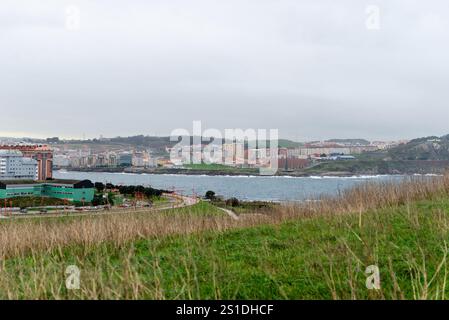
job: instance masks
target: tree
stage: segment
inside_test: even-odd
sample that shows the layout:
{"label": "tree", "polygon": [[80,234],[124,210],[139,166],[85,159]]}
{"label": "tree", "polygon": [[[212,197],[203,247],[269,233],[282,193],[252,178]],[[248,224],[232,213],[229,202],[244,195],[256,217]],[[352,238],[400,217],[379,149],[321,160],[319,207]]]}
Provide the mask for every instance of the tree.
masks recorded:
{"label": "tree", "polygon": [[106,189],[111,190],[111,189],[115,189],[115,186],[113,184],[109,183],[106,184]]}
{"label": "tree", "polygon": [[105,187],[105,185],[103,183],[99,182],[95,182],[95,184],[94,185],[98,192],[102,193],[104,191]]}
{"label": "tree", "polygon": [[114,205],[114,194],[111,192],[109,192],[107,196],[108,204],[112,206]]}
{"label": "tree", "polygon": [[236,207],[240,205],[238,204],[240,204],[238,199],[234,197],[232,198],[231,198],[227,200],[226,201],[226,205],[229,206]]}
{"label": "tree", "polygon": [[206,192],[205,197],[206,199],[210,200],[214,200],[216,199],[216,195],[214,191],[209,190],[209,191]]}
{"label": "tree", "polygon": [[104,205],[105,203],[104,204],[104,199],[102,195],[94,195],[94,197],[92,201],[92,205],[95,206]]}

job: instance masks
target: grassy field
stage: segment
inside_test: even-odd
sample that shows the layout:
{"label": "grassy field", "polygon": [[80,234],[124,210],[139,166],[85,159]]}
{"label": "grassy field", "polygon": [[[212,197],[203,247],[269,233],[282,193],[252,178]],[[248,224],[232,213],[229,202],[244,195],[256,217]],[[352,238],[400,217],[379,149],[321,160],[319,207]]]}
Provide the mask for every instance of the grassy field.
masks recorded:
{"label": "grassy field", "polygon": [[254,168],[241,168],[229,166],[221,164],[208,164],[202,163],[200,164],[189,164],[184,166],[186,170],[187,169],[191,171],[208,172],[213,172],[223,174],[258,174],[259,170]]}
{"label": "grassy field", "polygon": [[220,164],[206,164],[202,163],[200,164],[191,164],[185,165],[185,168],[195,170],[227,170],[231,171],[236,169],[233,167]]}
{"label": "grassy field", "polygon": [[[23,208],[41,206],[53,206],[66,205],[68,204],[64,200],[60,199],[45,197],[17,197],[13,198],[10,198],[6,200],[7,206],[10,207],[18,207]],[[0,200],[0,206],[3,206],[5,201],[4,200]]]}
{"label": "grassy field", "polygon": [[[2,275],[0,283],[0,298],[81,299],[305,299],[442,299],[447,297],[447,243],[449,239],[449,177],[430,180],[417,179],[400,185],[366,185],[345,193],[338,199],[330,199],[289,207],[280,206],[263,215],[241,214],[239,220],[233,220],[208,203],[201,203],[191,208],[174,209],[163,213],[158,212],[118,214],[107,216],[50,219],[8,220],[0,223],[0,266]],[[65,286],[65,271],[68,265],[76,265],[81,271],[80,290],[67,290]],[[381,290],[367,290],[365,268],[373,264],[380,268]]]}

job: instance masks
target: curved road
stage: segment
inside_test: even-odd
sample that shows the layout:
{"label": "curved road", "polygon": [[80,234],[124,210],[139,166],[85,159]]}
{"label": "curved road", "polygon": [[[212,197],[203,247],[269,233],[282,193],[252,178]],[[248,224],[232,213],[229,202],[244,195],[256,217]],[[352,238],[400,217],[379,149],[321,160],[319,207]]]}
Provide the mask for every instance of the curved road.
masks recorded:
{"label": "curved road", "polygon": [[78,211],[55,211],[49,214],[18,214],[16,213],[10,216],[7,216],[0,214],[0,218],[6,219],[13,218],[48,218],[52,217],[55,218],[71,216],[70,217],[76,216],[95,215],[101,215],[119,213],[140,213],[152,211],[160,211],[179,208],[185,207],[192,206],[196,204],[200,201],[197,197],[190,197],[181,195],[173,194],[165,194],[166,197],[171,198],[169,204],[162,206],[154,208],[150,207],[146,208],[115,208],[108,210]]}

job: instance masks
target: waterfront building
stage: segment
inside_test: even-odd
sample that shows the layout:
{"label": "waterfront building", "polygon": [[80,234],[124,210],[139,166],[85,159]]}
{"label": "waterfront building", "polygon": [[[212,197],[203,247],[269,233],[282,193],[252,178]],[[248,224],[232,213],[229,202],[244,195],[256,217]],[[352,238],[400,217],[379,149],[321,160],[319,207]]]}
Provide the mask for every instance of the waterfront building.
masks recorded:
{"label": "waterfront building", "polygon": [[22,152],[23,157],[30,158],[36,160],[38,165],[37,178],[38,180],[42,180],[51,179],[53,175],[53,151],[46,145],[31,145],[19,144],[17,145],[0,145],[0,150],[16,150]]}
{"label": "waterfront building", "polygon": [[79,202],[92,202],[94,195],[94,184],[89,180],[76,181],[72,180],[50,180],[43,182],[39,182],[28,180],[2,180],[0,183],[0,199],[5,199],[17,197],[47,197]]}
{"label": "waterfront building", "polygon": [[60,168],[70,167],[71,160],[68,156],[61,154],[57,154],[55,155],[54,156],[53,163],[55,167]]}
{"label": "waterfront building", "polygon": [[133,154],[132,163],[133,167],[145,167],[143,168],[149,167],[150,156],[148,151],[135,151]]}
{"label": "waterfront building", "polygon": [[132,157],[133,159],[132,153],[126,152],[127,153],[122,153],[119,155],[118,164],[121,167],[131,167],[132,165]]}
{"label": "waterfront building", "polygon": [[222,155],[224,159],[224,164],[232,166],[241,165],[245,163],[245,146],[243,142],[234,142],[232,143],[224,143],[222,147]]}
{"label": "waterfront building", "polygon": [[36,180],[38,177],[38,163],[36,160],[24,157],[21,151],[15,150],[0,150],[0,179],[9,180],[19,179],[23,179]]}
{"label": "waterfront building", "polygon": [[118,165],[118,158],[116,153],[112,153],[112,152],[107,154],[107,158],[108,166],[111,167],[117,167]]}

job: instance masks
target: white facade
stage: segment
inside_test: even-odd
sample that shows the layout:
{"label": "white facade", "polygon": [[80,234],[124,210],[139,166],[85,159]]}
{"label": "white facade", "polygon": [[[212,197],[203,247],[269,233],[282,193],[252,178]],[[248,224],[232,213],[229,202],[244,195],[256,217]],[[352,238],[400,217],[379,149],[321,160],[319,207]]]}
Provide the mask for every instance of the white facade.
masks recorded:
{"label": "white facade", "polygon": [[68,167],[70,164],[70,159],[68,156],[64,155],[55,155],[53,158],[53,164],[57,167]]}
{"label": "white facade", "polygon": [[37,180],[38,174],[38,162],[33,159],[24,157],[20,151],[14,150],[0,150],[0,180],[9,180],[13,179],[22,180]]}
{"label": "white facade", "polygon": [[347,154],[351,154],[351,149],[348,147],[299,147],[301,148],[289,149],[288,152],[288,156],[290,157],[294,157],[306,159],[307,157],[312,156],[316,154],[325,154],[327,155],[335,153]]}
{"label": "white facade", "polygon": [[223,144],[222,148],[223,152],[222,152],[224,159],[226,165],[235,166],[235,165],[244,164],[245,162],[245,147],[244,143],[239,142],[235,142],[233,143],[227,143]]}
{"label": "white facade", "polygon": [[135,167],[149,167],[150,156],[149,152],[145,151],[141,152],[135,152],[133,153],[132,164]]}

